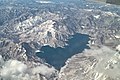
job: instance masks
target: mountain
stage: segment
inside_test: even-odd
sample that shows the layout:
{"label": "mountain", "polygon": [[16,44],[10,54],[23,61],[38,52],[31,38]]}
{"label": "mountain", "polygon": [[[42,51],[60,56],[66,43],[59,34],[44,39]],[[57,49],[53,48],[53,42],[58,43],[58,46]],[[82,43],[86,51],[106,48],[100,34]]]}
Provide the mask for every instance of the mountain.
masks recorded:
{"label": "mountain", "polygon": [[111,0],[107,0],[106,2],[108,3],[120,5],[120,1],[118,0],[113,0],[115,1]]}
{"label": "mountain", "polygon": [[[120,63],[119,62],[120,60],[119,55],[120,57],[119,51],[116,51],[104,46],[101,46],[101,48],[94,47],[89,50],[85,50],[83,53],[78,54],[67,60],[66,65],[62,68],[61,69],[59,77],[59,80],[94,80],[92,79],[97,80],[118,80],[120,79],[119,74],[120,76],[119,71],[119,67]],[[110,73],[113,72],[115,73]]]}
{"label": "mountain", "polygon": [[[38,0],[25,0],[11,0],[9,3],[9,0],[1,0],[0,11],[0,56],[0,78],[4,80],[7,80],[8,78],[12,80],[19,80],[19,77],[24,80],[24,78],[27,80],[33,80],[33,78],[36,78],[36,80],[54,80],[58,79],[63,80],[69,80],[69,78],[72,80],[75,78],[75,80],[81,78],[81,80],[86,80],[95,78],[96,80],[100,80],[105,78],[106,80],[113,79],[117,80],[117,76],[119,76],[119,74],[118,74],[111,76],[111,72],[115,71],[117,73],[118,68],[112,69],[112,71],[108,68],[109,73],[105,72],[104,71],[105,66],[94,66],[89,64],[92,64],[101,65],[101,63],[100,59],[103,59],[106,66],[107,64],[109,68],[114,62],[114,60],[118,60],[116,61],[119,62],[118,52],[115,47],[119,45],[120,43],[120,9],[118,6],[105,4],[96,3],[83,0],[79,1],[70,1],[72,0],[57,2],[53,1],[53,3],[39,3]],[[41,58],[36,55],[36,52],[40,52],[40,51],[42,47],[47,45],[53,48],[60,48],[64,49],[65,46],[69,46],[69,44],[67,43],[69,39],[71,39],[73,35],[77,34],[79,33],[88,35],[90,39],[87,45],[91,48],[87,51],[83,51],[83,53],[79,53],[70,58],[66,63],[66,64],[60,71],[56,69],[45,61],[45,60]],[[79,71],[81,68],[85,69],[83,72]],[[75,72],[75,74],[69,73],[73,71]],[[110,62],[113,57],[115,59],[111,62]],[[118,64],[114,65],[112,66],[118,66],[119,68]],[[13,79],[13,76],[17,77],[15,78],[17,79]],[[5,71],[6,73],[5,74],[1,74]],[[104,57],[103,58],[104,55],[108,55]],[[6,72],[6,67],[8,71]],[[13,70],[15,72],[10,72]],[[103,53],[100,52],[103,50]],[[101,68],[100,70],[97,68]],[[84,72],[87,70],[88,72]],[[87,68],[85,67],[90,66]],[[8,73],[11,73],[11,75],[9,74]],[[10,67],[7,66],[10,65]],[[113,54],[116,53],[118,54]],[[95,63],[98,62],[100,63]]]}
{"label": "mountain", "polygon": [[94,1],[98,1],[107,3],[112,4],[120,5],[120,1],[118,0],[92,0]]}

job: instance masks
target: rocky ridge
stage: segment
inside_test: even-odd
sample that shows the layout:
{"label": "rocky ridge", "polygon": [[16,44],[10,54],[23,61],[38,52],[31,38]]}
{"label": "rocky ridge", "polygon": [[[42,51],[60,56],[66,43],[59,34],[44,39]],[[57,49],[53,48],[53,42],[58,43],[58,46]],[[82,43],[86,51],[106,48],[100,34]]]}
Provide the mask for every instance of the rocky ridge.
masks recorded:
{"label": "rocky ridge", "polygon": [[[50,69],[51,69],[50,65],[46,63],[35,55],[35,51],[40,49],[43,46],[48,45],[52,47],[63,47],[68,44],[65,42],[73,35],[77,33],[88,34],[90,37],[89,46],[93,46],[97,47],[101,47],[101,45],[105,45],[110,47],[112,48],[117,47],[115,46],[119,44],[120,35],[119,30],[120,32],[120,18],[119,14],[111,12],[99,10],[89,9],[82,9],[78,7],[76,9],[76,5],[71,5],[65,6],[57,5],[57,7],[54,5],[46,4],[48,5],[43,5],[42,8],[37,7],[37,9],[35,8],[27,8],[19,4],[19,5],[23,7],[19,9],[17,8],[6,8],[12,11],[13,11],[14,16],[10,17],[9,19],[5,18],[6,22],[0,26],[0,55],[2,55],[4,60],[8,61],[10,59],[15,59],[20,61],[27,65],[31,65],[29,67],[31,68],[43,66],[43,65]],[[94,49],[90,49],[92,50],[85,51],[86,54],[78,54],[72,57],[68,63],[66,63],[66,66],[60,71],[59,78],[61,80],[68,80],[75,78],[75,80],[79,80],[79,76],[81,76],[81,80],[90,79],[88,78],[92,79],[94,78],[99,80],[104,79],[113,79],[117,80],[117,78],[119,79],[118,75],[113,75],[116,77],[108,77],[112,75],[109,75],[105,72],[101,73],[98,69],[98,67],[92,67],[95,61],[96,64],[96,61],[99,62],[99,58],[97,56],[102,54],[96,52],[94,55],[92,52],[87,54],[87,51],[88,52],[93,50],[94,52]],[[52,73],[46,75],[42,75],[41,72],[36,73],[39,75],[40,73],[42,77],[42,80],[54,80],[58,75],[57,70],[53,69],[53,67],[52,66]],[[103,54],[105,52],[107,56],[103,59],[107,61],[105,58],[108,58],[108,68],[110,64],[114,63],[109,61],[112,60],[107,57],[111,56],[109,57],[114,57],[118,59],[119,61],[118,56],[112,55],[111,51],[112,52],[116,54],[116,51],[112,51],[104,46],[105,50],[102,47],[100,50],[103,50]],[[72,70],[76,73],[76,75],[68,73]],[[80,65],[82,64],[82,68],[85,69],[83,72],[78,70],[80,69],[82,70]],[[107,54],[106,50],[110,51],[111,55]],[[77,59],[80,64],[77,64],[76,58]],[[86,69],[87,64],[90,67]],[[68,78],[69,74],[71,76],[70,79],[69,79]],[[4,20],[1,19],[2,24]],[[83,75],[87,75],[84,78]],[[92,57],[87,55],[92,55]],[[19,10],[18,14],[17,10]],[[3,14],[5,13],[1,13],[1,15]],[[98,52],[99,50],[98,48],[97,48]],[[101,70],[103,70],[104,66]],[[67,71],[66,73],[66,69],[68,69]],[[7,14],[9,13],[4,12]],[[49,8],[47,7],[50,6]],[[46,7],[48,8],[43,8]],[[95,69],[96,71],[93,70]]]}
{"label": "rocky ridge", "polygon": [[120,79],[119,74],[120,76],[119,72],[120,62],[119,64],[120,58],[120,56],[119,51],[116,51],[104,46],[101,46],[101,48],[94,47],[89,50],[86,50],[82,53],[75,55],[71,58],[66,61],[66,65],[62,68],[61,69],[59,77],[59,80],[118,80]]}

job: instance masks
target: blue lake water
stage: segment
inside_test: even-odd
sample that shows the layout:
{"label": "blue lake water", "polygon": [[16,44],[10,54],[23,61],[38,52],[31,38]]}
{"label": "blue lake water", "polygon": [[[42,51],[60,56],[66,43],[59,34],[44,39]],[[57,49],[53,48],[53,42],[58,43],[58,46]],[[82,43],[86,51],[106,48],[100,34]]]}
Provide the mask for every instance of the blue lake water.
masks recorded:
{"label": "blue lake water", "polygon": [[55,48],[48,46],[44,46],[41,48],[41,52],[40,53],[36,53],[37,56],[43,59],[48,63],[53,66],[57,69],[60,70],[61,67],[64,66],[67,59],[76,54],[83,51],[84,49],[89,48],[87,45],[89,40],[89,36],[87,35],[81,34],[77,34],[73,36],[72,37],[72,38],[68,40],[67,44],[68,42],[68,45],[66,46],[63,47],[65,48],[61,48],[59,47]]}

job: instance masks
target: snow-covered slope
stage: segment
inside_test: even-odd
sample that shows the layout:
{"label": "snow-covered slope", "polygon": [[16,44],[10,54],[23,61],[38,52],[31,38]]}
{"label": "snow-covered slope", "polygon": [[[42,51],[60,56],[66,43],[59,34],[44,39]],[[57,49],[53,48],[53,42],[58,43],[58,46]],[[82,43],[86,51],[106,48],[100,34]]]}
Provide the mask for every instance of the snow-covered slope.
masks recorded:
{"label": "snow-covered slope", "polygon": [[74,56],[67,61],[65,66],[61,69],[59,77],[59,80],[120,80],[120,72],[119,74],[120,68],[120,57],[119,50],[117,53],[116,51],[104,46],[100,47],[102,48],[93,47],[95,48],[88,50],[86,50],[82,53],[80,53]]}
{"label": "snow-covered slope", "polygon": [[[52,47],[63,47],[68,44],[65,42],[72,37],[70,36],[79,33],[86,34],[90,36],[89,46],[95,46],[100,47],[101,45],[105,45],[109,47],[115,49],[116,45],[120,44],[119,36],[120,34],[120,18],[119,13],[120,15],[120,10],[118,7],[109,5],[102,4],[98,5],[88,2],[81,4],[81,2],[77,3],[78,2],[66,4],[62,3],[58,4],[40,4],[37,2],[33,2],[36,0],[11,0],[11,3],[7,0],[4,2],[6,0],[2,0],[3,2],[0,7],[0,55],[2,55],[4,60],[5,60],[5,64],[13,62],[10,60],[17,60],[19,61],[15,61],[16,65],[10,65],[11,70],[9,70],[9,67],[6,67],[9,73],[12,71],[14,66],[18,65],[19,68],[20,64],[24,65],[28,67],[34,71],[38,74],[42,72],[40,69],[40,72],[33,68],[41,69],[39,68],[46,69],[52,69],[52,73],[45,75],[40,75],[40,77],[45,78],[42,80],[54,80],[57,76],[58,75],[57,70],[56,70],[48,64],[46,63],[41,59],[36,56],[36,52],[40,50],[42,46],[48,45]],[[75,56],[74,56],[70,59],[67,65],[67,69],[66,66],[62,69],[61,70],[60,75],[60,79],[64,79],[63,80],[67,79],[69,80],[74,78],[75,76],[75,80],[77,80],[79,77],[84,80],[85,79],[89,79],[96,78],[99,80],[105,78],[107,79],[110,76],[110,79],[118,79],[114,78],[120,74],[113,75],[112,77],[111,74],[107,74],[106,71],[104,73],[104,67],[103,67],[99,70],[99,66],[92,67],[95,66],[90,64],[94,63],[97,59],[98,65],[101,64],[101,59],[103,59],[105,63],[112,64],[111,59],[115,57],[114,61],[115,60],[119,61],[117,54],[113,55],[113,54],[117,52],[104,47],[106,50],[102,48],[99,49],[95,47],[96,50],[92,49],[84,52],[86,54],[79,54]],[[18,68],[15,68],[16,74],[17,72],[20,77],[21,75]],[[80,64],[84,68],[83,72],[79,71],[81,69],[82,71]],[[3,68],[2,66],[1,70],[5,70],[4,66]],[[96,51],[93,55],[92,51]],[[23,75],[27,75],[24,72],[23,73]],[[111,50],[110,54],[107,53]],[[103,53],[101,53],[101,50],[103,50]],[[7,65],[3,64],[1,65],[5,66]],[[41,65],[45,67],[45,68],[41,67]],[[114,69],[118,70],[118,67]],[[9,77],[13,77],[11,74]],[[74,72],[76,75],[72,74]],[[117,48],[119,49],[119,45]],[[42,73],[46,73],[46,71],[44,72]],[[68,71],[68,73],[66,72],[64,71]],[[10,75],[8,74],[6,73],[6,75]],[[92,55],[92,57],[91,56],[87,55]],[[107,56],[102,56],[105,55]]]}

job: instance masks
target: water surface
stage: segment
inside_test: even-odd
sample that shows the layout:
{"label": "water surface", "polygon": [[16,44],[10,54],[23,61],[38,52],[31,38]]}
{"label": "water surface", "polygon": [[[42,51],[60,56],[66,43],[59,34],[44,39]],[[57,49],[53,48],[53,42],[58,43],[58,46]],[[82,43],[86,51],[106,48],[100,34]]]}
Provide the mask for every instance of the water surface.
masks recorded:
{"label": "water surface", "polygon": [[41,48],[41,52],[36,54],[38,55],[36,56],[38,56],[43,59],[48,63],[53,66],[57,69],[59,70],[62,66],[64,66],[65,63],[67,59],[76,54],[83,51],[84,49],[89,48],[87,45],[89,40],[89,36],[82,34],[77,34],[71,37],[74,37],[68,40],[70,41],[66,42],[68,43],[68,46],[63,47],[65,48],[61,48],[59,47],[55,48],[48,46],[44,46]]}

